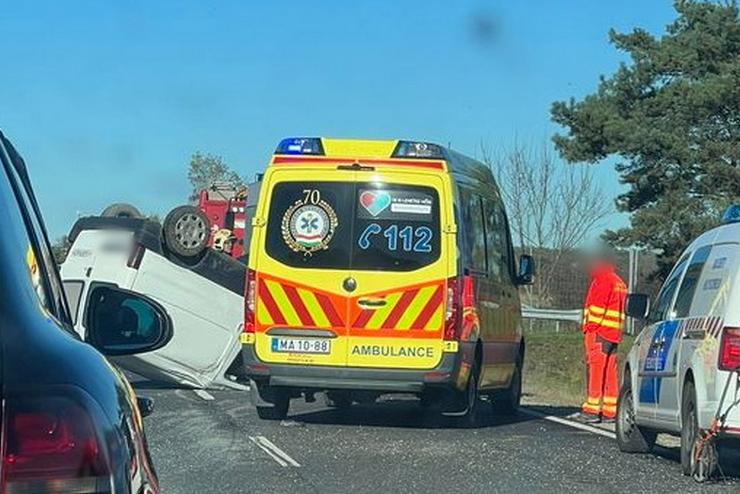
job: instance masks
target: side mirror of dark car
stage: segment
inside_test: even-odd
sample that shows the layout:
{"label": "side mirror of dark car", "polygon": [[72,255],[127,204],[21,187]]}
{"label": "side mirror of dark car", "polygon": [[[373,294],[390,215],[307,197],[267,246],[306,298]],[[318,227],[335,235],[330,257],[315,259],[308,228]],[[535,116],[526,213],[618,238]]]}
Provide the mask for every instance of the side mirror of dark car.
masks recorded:
{"label": "side mirror of dark car", "polygon": [[85,314],[85,322],[87,333],[86,341],[104,354],[110,356],[129,355],[153,351],[163,347],[171,340],[173,332],[171,319],[164,308],[157,302],[143,295],[115,287],[99,286],[91,292]]}
{"label": "side mirror of dark car", "polygon": [[516,281],[518,285],[529,285],[533,283],[536,272],[535,266],[535,262],[533,257],[525,254],[520,256],[519,263],[519,267]]}
{"label": "side mirror of dark car", "polygon": [[648,295],[638,293],[628,294],[626,301],[626,314],[630,317],[637,319],[643,319],[647,318],[650,308],[650,299]]}

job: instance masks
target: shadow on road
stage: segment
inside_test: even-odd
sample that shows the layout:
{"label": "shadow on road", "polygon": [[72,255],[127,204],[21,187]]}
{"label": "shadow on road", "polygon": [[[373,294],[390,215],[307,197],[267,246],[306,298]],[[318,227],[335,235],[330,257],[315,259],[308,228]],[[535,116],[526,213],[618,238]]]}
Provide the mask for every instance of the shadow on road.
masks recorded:
{"label": "shadow on road", "polygon": [[[388,427],[422,429],[433,429],[462,427],[460,420],[454,417],[444,417],[437,411],[420,406],[419,401],[412,399],[389,399],[380,401],[374,404],[357,404],[348,408],[340,409],[333,408],[294,414],[290,418],[296,421],[308,424],[342,425],[349,426]],[[483,401],[479,415],[480,419],[474,428],[480,429],[536,420],[534,417],[520,413],[510,416],[499,415],[495,414],[490,403]]]}

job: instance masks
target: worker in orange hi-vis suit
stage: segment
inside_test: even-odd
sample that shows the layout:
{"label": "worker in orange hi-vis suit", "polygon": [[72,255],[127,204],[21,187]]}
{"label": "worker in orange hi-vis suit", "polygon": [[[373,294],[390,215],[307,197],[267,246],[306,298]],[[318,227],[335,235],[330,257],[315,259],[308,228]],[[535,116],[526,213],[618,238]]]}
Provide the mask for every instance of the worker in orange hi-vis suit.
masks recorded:
{"label": "worker in orange hi-vis suit", "polygon": [[587,421],[611,421],[615,418],[619,387],[617,347],[622,340],[622,331],[625,318],[624,309],[627,289],[625,284],[616,272],[613,262],[602,257],[591,264],[591,282],[585,301],[583,327],[588,369],[588,384],[587,397],[582,409]]}

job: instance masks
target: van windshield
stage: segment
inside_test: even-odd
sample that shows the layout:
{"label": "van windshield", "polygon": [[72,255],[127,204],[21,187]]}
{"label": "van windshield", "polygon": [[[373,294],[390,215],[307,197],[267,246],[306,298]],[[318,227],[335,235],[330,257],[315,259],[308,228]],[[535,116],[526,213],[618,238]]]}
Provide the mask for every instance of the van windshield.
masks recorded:
{"label": "van windshield", "polygon": [[418,269],[437,260],[440,255],[439,199],[436,190],[430,187],[379,183],[325,182],[281,182],[274,187],[268,216],[266,250],[272,258],[291,267],[306,268],[406,271]]}

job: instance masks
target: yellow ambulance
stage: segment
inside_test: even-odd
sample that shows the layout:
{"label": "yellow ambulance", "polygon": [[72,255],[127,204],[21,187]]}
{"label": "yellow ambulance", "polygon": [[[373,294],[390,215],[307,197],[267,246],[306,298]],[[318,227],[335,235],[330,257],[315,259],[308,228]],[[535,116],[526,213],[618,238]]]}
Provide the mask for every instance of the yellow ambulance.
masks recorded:
{"label": "yellow ambulance", "polygon": [[532,258],[524,256],[516,263],[504,206],[490,169],[479,162],[436,144],[399,140],[345,140],[321,138],[287,138],[279,144],[264,175],[252,224],[245,299],[245,322],[242,337],[244,362],[259,416],[265,419],[284,419],[291,399],[304,396],[311,401],[315,392],[326,392],[329,404],[340,407],[373,400],[383,393],[418,394],[423,404],[438,406],[443,413],[460,417],[463,422],[476,422],[483,396],[502,411],[515,411],[520,399],[524,347],[518,286],[531,282],[534,272]]}

